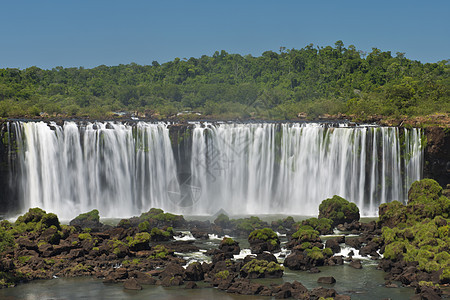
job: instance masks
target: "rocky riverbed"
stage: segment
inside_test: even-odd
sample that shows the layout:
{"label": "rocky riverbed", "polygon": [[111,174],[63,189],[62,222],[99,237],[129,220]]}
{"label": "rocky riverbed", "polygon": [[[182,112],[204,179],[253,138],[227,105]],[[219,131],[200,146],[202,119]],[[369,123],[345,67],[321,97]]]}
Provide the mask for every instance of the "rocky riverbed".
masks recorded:
{"label": "rocky riverbed", "polygon": [[[137,217],[122,220],[115,226],[101,224],[97,210],[80,215],[67,225],[61,225],[57,216],[37,208],[31,209],[13,223],[1,221],[1,237],[0,286],[12,287],[37,279],[44,279],[88,276],[99,279],[105,284],[119,285],[125,290],[143,290],[150,286],[175,287],[186,289],[203,289],[211,287],[224,292],[235,294],[265,296],[278,298],[315,299],[321,298],[350,299],[354,293],[350,290],[338,289],[341,279],[326,272],[320,277],[321,270],[346,267],[363,272],[367,262],[375,263],[386,272],[384,285],[386,290],[404,286],[414,290],[417,299],[437,299],[448,296],[446,287],[449,283],[449,224],[450,200],[442,195],[442,188],[433,180],[423,180],[412,185],[407,206],[395,201],[381,206],[379,220],[360,223],[358,207],[337,196],[323,201],[319,208],[319,217],[296,221],[291,216],[268,223],[256,217],[232,219],[222,213],[212,221],[186,220],[183,216],[166,213],[159,209],[153,209]],[[310,289],[296,279],[295,272],[305,272],[316,275],[317,286]]]}

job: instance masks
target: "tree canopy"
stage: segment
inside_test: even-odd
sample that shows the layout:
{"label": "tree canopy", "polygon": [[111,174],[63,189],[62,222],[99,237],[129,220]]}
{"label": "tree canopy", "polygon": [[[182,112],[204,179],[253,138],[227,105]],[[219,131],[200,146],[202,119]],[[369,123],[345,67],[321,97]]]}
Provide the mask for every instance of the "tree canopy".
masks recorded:
{"label": "tree canopy", "polygon": [[223,50],[217,51],[211,56],[204,55],[199,58],[180,58],[161,64],[156,61],[144,66],[132,63],[126,65],[110,66],[101,65],[92,69],[56,67],[50,70],[44,70],[34,66],[22,70],[10,68],[0,69],[0,117],[37,116],[67,116],[101,118],[111,117],[113,112],[130,111],[143,113],[158,118],[167,118],[184,111],[193,111],[212,117],[233,118],[294,119],[300,112],[313,118],[323,114],[345,114],[368,115],[378,114],[389,116],[402,114],[410,116],[425,115],[439,112],[450,113],[450,60],[424,64],[406,58],[404,53],[396,53],[395,57],[390,52],[374,48],[367,54],[351,45],[346,48],[342,41],[337,41],[334,46],[318,47],[311,44],[299,50],[281,47],[279,52],[267,51],[257,58],[249,55],[230,54]]}

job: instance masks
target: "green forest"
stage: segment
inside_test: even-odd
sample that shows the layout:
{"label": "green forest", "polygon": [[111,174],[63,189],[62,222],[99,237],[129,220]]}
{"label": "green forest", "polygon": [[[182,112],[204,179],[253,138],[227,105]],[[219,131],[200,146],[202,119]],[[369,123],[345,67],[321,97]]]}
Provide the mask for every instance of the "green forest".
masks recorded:
{"label": "green forest", "polygon": [[57,67],[47,71],[34,66],[22,70],[12,68],[0,69],[0,117],[62,117],[111,118],[124,112],[156,119],[163,119],[179,117],[204,117],[231,119],[256,118],[260,119],[285,120],[301,117],[313,119],[326,114],[333,115],[343,114],[364,117],[373,115],[392,116],[423,116],[431,114],[450,112],[450,59],[434,63],[423,63],[405,58],[405,53],[393,53],[375,48],[369,53],[358,50],[352,45],[345,47],[342,41],[337,41],[334,46],[319,47],[311,44],[299,50],[282,47],[277,52],[267,51],[258,57],[248,55],[230,54],[223,50],[217,51],[211,56],[204,55],[199,58],[176,58],[172,61],[161,64],[154,60],[151,65],[140,65],[132,63],[126,65],[110,66],[101,65],[91,69]]}

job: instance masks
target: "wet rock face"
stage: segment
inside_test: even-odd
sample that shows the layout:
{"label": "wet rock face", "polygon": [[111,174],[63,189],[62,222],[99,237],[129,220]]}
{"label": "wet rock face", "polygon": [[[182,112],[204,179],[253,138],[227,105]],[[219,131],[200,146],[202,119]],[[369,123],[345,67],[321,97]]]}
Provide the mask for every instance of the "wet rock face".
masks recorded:
{"label": "wet rock face", "polygon": [[430,127],[425,130],[425,134],[427,141],[427,145],[425,149],[424,156],[425,161],[424,168],[424,177],[434,179],[442,186],[446,189],[446,185],[450,183],[450,130],[438,127]]}

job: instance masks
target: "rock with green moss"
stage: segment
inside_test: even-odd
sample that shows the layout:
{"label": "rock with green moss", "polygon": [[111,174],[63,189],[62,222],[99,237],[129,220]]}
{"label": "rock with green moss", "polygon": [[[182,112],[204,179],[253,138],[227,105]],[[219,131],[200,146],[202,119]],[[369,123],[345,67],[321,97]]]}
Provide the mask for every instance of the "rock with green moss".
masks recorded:
{"label": "rock with green moss", "polygon": [[55,245],[59,244],[59,243],[61,239],[61,233],[56,226],[52,225],[52,226],[44,230],[41,234],[39,238],[40,241],[44,241],[50,244]]}
{"label": "rock with green moss", "polygon": [[423,199],[432,200],[437,200],[442,194],[442,188],[435,180],[431,179],[422,179],[422,180],[414,182],[411,186],[408,192],[408,204],[412,202],[419,202]]}
{"label": "rock with green moss", "polygon": [[438,216],[445,218],[449,218],[450,214],[450,199],[449,199],[441,194],[442,189],[437,182],[431,179],[425,179],[414,182],[411,187],[408,194],[408,204],[404,205],[398,201],[394,201],[380,205],[379,210],[379,218],[378,223],[380,227],[384,226],[393,227],[403,224],[403,226],[409,225],[408,226],[427,218],[432,219]]}
{"label": "rock with green moss", "polygon": [[[384,260],[388,260],[395,263],[415,265],[421,278],[429,280],[435,283],[445,283],[449,282],[450,257],[449,253],[450,237],[449,231],[450,223],[449,213],[450,207],[450,200],[446,197],[441,195],[441,188],[434,180],[426,179],[413,183],[408,194],[408,204],[404,205],[398,202],[380,205],[380,212],[379,223],[383,226],[381,240],[384,246],[383,253]],[[407,270],[391,275],[393,280],[400,280],[407,284],[419,276],[408,276]],[[386,271],[391,270],[392,263],[386,263],[382,261],[379,266]]]}
{"label": "rock with green moss", "polygon": [[253,216],[252,216],[248,218],[239,219],[235,219],[231,220],[232,226],[236,227],[235,228],[235,231],[239,234],[248,234],[257,229],[262,229],[260,228],[268,227],[268,224],[257,217]]}
{"label": "rock with green moss", "polygon": [[152,252],[150,256],[148,257],[151,259],[159,259],[166,260],[170,254],[169,250],[165,247],[162,245],[157,245],[152,248]]}
{"label": "rock with green moss", "polygon": [[386,226],[391,228],[396,226],[401,223],[406,223],[407,215],[407,210],[405,205],[398,201],[392,201],[392,202],[381,204],[379,207],[379,215],[378,224],[381,226],[379,227]]}
{"label": "rock with green moss", "polygon": [[280,241],[276,233],[272,229],[268,228],[264,228],[262,229],[258,229],[251,232],[248,239],[252,253],[256,254],[260,254],[264,251],[275,252],[280,250]]}
{"label": "rock with green moss", "polygon": [[228,216],[222,213],[214,220],[214,224],[215,224],[223,228],[229,228],[231,224],[230,220]]}
{"label": "rock with green moss", "polygon": [[307,242],[313,244],[319,242],[320,244],[321,240],[319,236],[319,231],[313,229],[311,226],[307,225],[303,225],[299,227],[299,228],[291,237],[292,244],[295,245],[301,244]]}
{"label": "rock with green moss", "polygon": [[242,277],[251,279],[258,278],[278,278],[283,277],[284,267],[279,265],[279,264],[272,261],[270,262],[263,260],[253,259],[245,264],[241,269],[240,273]]}
{"label": "rock with green moss", "polygon": [[332,226],[334,227],[339,224],[350,223],[355,221],[359,221],[360,217],[359,210],[357,206],[353,203],[348,201],[341,197],[334,195],[334,197],[323,200],[319,207],[319,214],[318,219],[325,218],[332,220]]}
{"label": "rock with green moss", "polygon": [[100,223],[99,211],[97,209],[93,209],[92,211],[78,215],[75,219],[71,220],[69,224],[72,226],[77,226],[83,228],[99,228],[103,227],[103,223]]}
{"label": "rock with green moss", "polygon": [[151,229],[150,236],[151,241],[154,242],[168,241],[172,239],[173,239],[173,228],[171,227],[169,227],[165,230],[159,229],[155,227]]}
{"label": "rock with green moss", "polygon": [[219,246],[219,249],[226,253],[230,253],[234,255],[239,254],[240,252],[240,250],[239,243],[231,238],[227,237],[224,237]]}
{"label": "rock with green moss", "polygon": [[167,227],[182,227],[186,225],[186,221],[182,215],[177,215],[169,213],[164,213],[163,209],[152,208],[147,212],[143,213],[139,216],[138,221],[140,223],[147,221],[150,224],[151,228],[156,227],[160,228]]}
{"label": "rock with green moss", "polygon": [[18,217],[16,221],[16,225],[18,223],[28,223],[32,222],[36,223],[39,222],[46,213],[45,211],[39,208],[30,208],[27,213],[26,213],[23,215]]}
{"label": "rock with green moss", "polygon": [[144,221],[140,223],[139,222],[138,228],[140,232],[150,232],[152,228],[151,227],[149,222],[148,221]]}
{"label": "rock with green moss", "polygon": [[331,234],[333,233],[333,222],[331,219],[325,218],[308,218],[310,219],[303,220],[300,225],[304,225],[309,226],[313,229],[317,231],[322,235]]}
{"label": "rock with green moss", "polygon": [[14,238],[12,234],[9,230],[2,226],[0,226],[0,253],[1,253],[6,250],[8,250],[14,248],[15,244]]}
{"label": "rock with green moss", "polygon": [[128,246],[129,246],[132,251],[150,250],[150,242],[151,236],[149,233],[145,232],[139,232],[141,233],[137,233],[132,237],[127,237]]}
{"label": "rock with green moss", "polygon": [[25,232],[36,232],[40,233],[51,227],[55,227],[57,230],[61,230],[60,223],[58,218],[55,214],[51,213],[47,213],[43,210],[39,208],[30,208],[28,212],[23,215],[18,217],[11,231],[16,234],[21,234]]}
{"label": "rock with green moss", "polygon": [[285,233],[292,229],[295,224],[295,220],[290,216],[289,216],[284,219],[280,219],[275,221],[272,221],[271,226],[272,229],[275,230]]}

